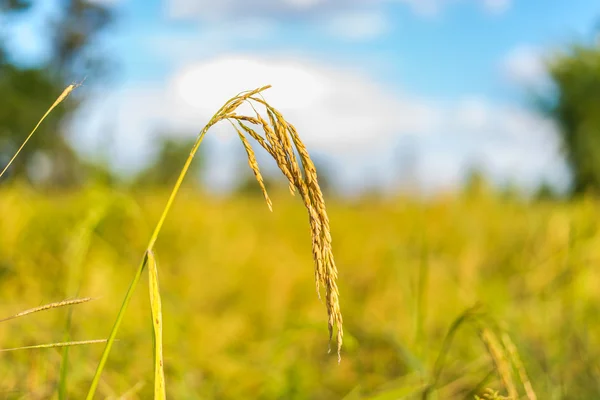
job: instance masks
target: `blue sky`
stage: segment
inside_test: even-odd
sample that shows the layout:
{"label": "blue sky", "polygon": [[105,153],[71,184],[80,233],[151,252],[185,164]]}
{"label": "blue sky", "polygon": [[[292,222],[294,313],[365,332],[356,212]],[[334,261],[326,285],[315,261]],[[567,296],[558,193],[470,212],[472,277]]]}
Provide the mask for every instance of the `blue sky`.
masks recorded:
{"label": "blue sky", "polygon": [[451,98],[473,92],[513,101],[520,91],[507,85],[498,72],[499,65],[515,47],[524,46],[544,49],[567,43],[573,39],[590,38],[600,15],[600,6],[592,0],[567,2],[560,0],[515,0],[507,2],[506,9],[495,10],[481,1],[431,1],[440,4],[436,12],[424,13],[404,1],[372,1],[373,5],[357,7],[358,12],[380,15],[379,28],[375,27],[363,37],[342,34],[324,34],[327,17],[286,15],[264,14],[265,23],[272,32],[261,37],[245,37],[242,29],[216,44],[203,43],[202,39],[210,36],[211,31],[224,30],[243,21],[238,15],[211,21],[199,15],[195,18],[174,18],[169,15],[167,2],[126,0],[116,3],[123,16],[114,45],[119,53],[130,55],[123,60],[126,70],[125,79],[161,79],[173,65],[173,60],[161,60],[149,48],[154,37],[189,43],[188,58],[204,58],[206,52],[210,55],[233,51],[264,53],[280,53],[299,52],[323,60],[353,64],[368,70],[385,84],[393,84],[429,96]]}
{"label": "blue sky", "polygon": [[[271,83],[274,87],[265,95],[297,125],[312,151],[331,165],[333,177],[343,189],[352,190],[376,184],[391,188],[410,181],[427,190],[457,186],[470,166],[479,165],[499,184],[512,180],[527,188],[545,180],[564,187],[566,175],[553,125],[531,109],[528,91],[548,88],[543,59],[572,41],[591,41],[600,16],[600,3],[592,0],[193,0],[95,0],[116,7],[119,19],[102,44],[119,66],[112,81],[101,89],[73,123],[71,135],[75,144],[91,157],[110,129],[113,163],[123,170],[137,169],[152,152],[152,138],[161,130],[192,137],[225,99],[242,90]],[[241,149],[226,128],[218,129],[210,141],[209,182],[225,187],[235,179]],[[34,18],[13,28],[12,48],[21,59],[28,62],[43,53],[43,42],[38,38],[39,25]]]}

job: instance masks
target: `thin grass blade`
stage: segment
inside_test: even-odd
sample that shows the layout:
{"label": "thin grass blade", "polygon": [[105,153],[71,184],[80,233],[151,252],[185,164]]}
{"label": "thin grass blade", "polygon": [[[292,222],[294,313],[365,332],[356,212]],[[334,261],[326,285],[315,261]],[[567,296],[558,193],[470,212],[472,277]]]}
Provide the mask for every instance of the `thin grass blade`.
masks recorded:
{"label": "thin grass blade", "polygon": [[105,348],[102,354],[101,359],[98,365],[87,395],[85,400],[92,400],[99,384],[101,375],[108,358],[108,356],[116,339],[116,335],[122,322],[126,310],[130,302],[136,287],[147,264],[148,257],[146,253],[129,287],[119,311],[113,327],[107,340]]}
{"label": "thin grass blade", "polygon": [[103,343],[107,342],[107,339],[97,339],[95,340],[74,341],[68,342],[62,342],[46,344],[28,346],[18,347],[16,348],[0,349],[0,352],[5,352],[21,350],[38,349],[57,348],[61,348],[67,346],[71,347],[74,346],[84,345],[91,344]]}

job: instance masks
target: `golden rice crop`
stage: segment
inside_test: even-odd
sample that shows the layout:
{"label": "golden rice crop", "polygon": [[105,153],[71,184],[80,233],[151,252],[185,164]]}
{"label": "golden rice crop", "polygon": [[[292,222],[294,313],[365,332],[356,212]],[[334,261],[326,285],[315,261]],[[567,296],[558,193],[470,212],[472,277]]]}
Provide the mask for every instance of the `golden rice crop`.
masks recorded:
{"label": "golden rice crop", "polygon": [[[339,294],[336,281],[338,274],[333,255],[331,233],[323,195],[318,182],[316,169],[305,146],[300,139],[295,129],[281,114],[259,95],[270,86],[265,86],[254,90],[243,92],[228,100],[209,121],[199,134],[183,167],[149,242],[144,256],[122,304],[93,379],[87,398],[92,399],[98,386],[102,372],[122,321],[124,314],[143,271],[149,263],[153,266],[151,273],[154,277],[157,273],[154,255],[154,247],[165,220],[171,208],[194,157],[207,132],[216,124],[222,121],[228,121],[235,126],[236,121],[241,129],[235,128],[247,154],[249,166],[254,173],[266,200],[268,206],[272,211],[272,204],[265,187],[253,149],[243,132],[250,136],[274,158],[283,174],[289,181],[290,187],[294,186],[298,190],[307,209],[311,229],[313,256],[315,264],[315,277],[317,294],[321,285],[325,288],[325,300],[328,316],[328,324],[330,347],[334,329],[336,326],[337,354],[340,362],[343,333],[343,322],[339,302]],[[162,330],[160,307],[160,295],[157,281],[151,286],[150,295],[151,303],[155,314],[153,328],[155,343],[155,398],[165,398],[164,379],[161,342]],[[248,101],[255,112],[255,118],[236,114],[238,107]],[[265,137],[262,136],[241,121],[252,122],[262,127]],[[256,110],[255,105],[263,105],[269,116],[270,124]],[[296,156],[295,151],[299,154],[300,162]]]}

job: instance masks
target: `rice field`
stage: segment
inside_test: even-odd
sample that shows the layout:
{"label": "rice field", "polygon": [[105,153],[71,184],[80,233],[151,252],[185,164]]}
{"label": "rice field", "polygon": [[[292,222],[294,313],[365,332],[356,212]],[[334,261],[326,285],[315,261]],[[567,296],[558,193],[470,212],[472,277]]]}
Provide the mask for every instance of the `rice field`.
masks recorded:
{"label": "rice field", "polygon": [[[484,192],[439,196],[425,201],[407,198],[348,200],[327,198],[344,326],[344,340],[340,363],[329,349],[326,306],[315,294],[311,231],[301,199],[281,190],[272,190],[273,214],[258,196],[217,197],[183,187],[154,247],[162,299],[164,371],[168,399],[456,399],[493,398],[492,391],[507,397],[516,389],[519,398],[557,399],[592,399],[600,397],[600,242],[598,201],[590,197],[566,202],[525,202]],[[0,319],[40,305],[73,298],[92,297],[90,302],[44,311],[0,323],[0,349],[51,343],[107,338],[127,290],[170,192],[166,190],[125,192],[98,186],[70,193],[44,193],[22,184],[0,185]],[[13,399],[85,398],[104,347],[102,343],[70,347],[0,352],[0,398]],[[98,386],[96,398],[149,399],[154,395],[153,337],[147,274],[143,274],[124,318]],[[516,353],[528,378],[523,379],[513,357]]]}

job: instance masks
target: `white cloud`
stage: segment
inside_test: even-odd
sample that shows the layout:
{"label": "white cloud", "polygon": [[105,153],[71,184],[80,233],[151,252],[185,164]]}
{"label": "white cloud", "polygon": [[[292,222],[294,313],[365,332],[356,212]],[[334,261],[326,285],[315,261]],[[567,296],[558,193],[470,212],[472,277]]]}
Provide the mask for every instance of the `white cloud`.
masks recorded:
{"label": "white cloud", "polygon": [[328,31],[334,35],[343,38],[357,40],[361,40],[372,39],[380,36],[389,31],[391,27],[390,23],[383,12],[375,12],[353,11],[333,16],[328,23]]}
{"label": "white cloud", "polygon": [[512,4],[512,0],[482,0],[484,8],[491,13],[498,14],[506,12]]}
{"label": "white cloud", "polygon": [[[389,15],[390,7],[397,6],[408,7],[420,16],[431,17],[439,14],[453,5],[464,4],[478,5],[489,13],[500,14],[509,9],[512,0],[255,0],[251,1],[245,0],[166,0],[166,14],[171,18],[181,20],[198,20],[208,25],[209,30],[224,24],[235,31],[235,36],[223,29],[224,37],[256,35],[256,31],[263,37],[267,34],[272,34],[275,29],[290,21],[307,25],[312,30],[318,30],[345,40],[371,40],[392,32],[393,27]],[[216,37],[216,40],[222,42],[222,38]],[[246,25],[245,21],[254,21]]]}
{"label": "white cloud", "polygon": [[484,131],[488,126],[492,110],[490,110],[490,106],[484,101],[486,100],[476,97],[467,97],[462,100],[456,110],[456,122],[460,131],[466,130],[467,131]]}
{"label": "white cloud", "polygon": [[[297,128],[311,151],[320,152],[336,159],[341,166],[354,157],[377,158],[378,149],[386,148],[396,135],[408,134],[417,135],[429,132],[437,121],[434,110],[424,102],[416,102],[411,98],[404,99],[357,72],[329,67],[312,61],[287,58],[266,58],[238,55],[232,55],[193,63],[176,72],[167,82],[144,86],[126,88],[91,105],[74,124],[73,135],[77,147],[92,155],[108,132],[113,128],[113,162],[122,169],[141,166],[150,153],[152,138],[157,131],[172,132],[179,134],[195,135],[221,105],[239,91],[271,84],[272,88],[263,93],[265,98],[279,109]],[[232,148],[239,147],[239,143],[229,140],[234,136],[230,126],[223,124],[213,128],[209,141],[219,154],[210,168],[213,180],[223,175],[223,170],[233,171]],[[363,166],[349,162],[341,173],[357,175]]]}
{"label": "white cloud", "polygon": [[[445,0],[388,0],[394,3],[394,1],[407,4],[415,12],[420,15],[425,16],[432,16],[437,14],[444,8],[445,4],[444,5]],[[456,2],[458,0],[451,0],[452,2]]]}
{"label": "white cloud", "polygon": [[272,18],[285,17],[317,17],[326,13],[336,13],[354,9],[358,7],[377,7],[387,0],[256,0],[252,1],[242,0],[222,0],[218,1],[208,0],[167,0],[167,9],[170,16],[174,18],[182,18],[219,19],[257,17],[268,17]]}
{"label": "white cloud", "polygon": [[123,2],[123,0],[90,0],[91,3],[99,4],[100,5],[113,6]]}
{"label": "white cloud", "polygon": [[283,3],[287,3],[288,4],[294,8],[301,9],[305,9],[317,6],[324,1],[322,0],[284,0]]}
{"label": "white cloud", "polygon": [[502,61],[501,68],[503,75],[511,82],[528,87],[536,87],[545,83],[548,78],[547,70],[542,52],[538,49],[529,46],[521,45],[511,50]]}
{"label": "white cloud", "polygon": [[512,0],[255,0],[251,1],[245,0],[166,0],[168,13],[171,17],[187,19],[192,18],[221,20],[231,18],[259,17],[276,18],[288,17],[293,18],[320,18],[325,15],[336,15],[348,12],[369,12],[373,11],[382,12],[384,6],[396,3],[405,4],[421,15],[430,15],[435,14],[451,5],[469,2],[482,5],[487,12],[500,13],[507,11],[511,5]]}
{"label": "white cloud", "polygon": [[391,135],[404,133],[417,134],[427,132],[432,120],[431,110],[423,104],[413,104],[407,99],[402,99],[357,72],[332,68],[304,60],[248,57],[240,55],[222,57],[206,62],[193,64],[176,74],[169,85],[170,95],[177,113],[183,119],[188,115],[208,117],[226,100],[242,88],[249,89],[271,83],[272,87],[263,95],[285,113],[303,134],[309,145],[332,152],[368,147],[374,143],[387,140]]}
{"label": "white cloud", "polygon": [[522,185],[531,187],[542,180],[547,180],[559,185],[564,184],[566,168],[560,157],[560,140],[552,121],[529,110],[509,105],[497,104],[478,97],[470,97],[459,101],[456,106],[448,108],[444,118],[447,137],[437,136],[437,144],[433,153],[439,156],[440,149],[446,149],[446,154],[441,158],[454,165],[451,170],[455,179],[469,167],[480,166],[491,176],[498,181],[510,179]]}
{"label": "white cloud", "polygon": [[385,0],[391,2],[399,2],[408,4],[416,12],[421,15],[428,16],[435,15],[441,12],[445,9],[453,5],[456,5],[468,3],[479,5],[487,12],[493,14],[501,14],[509,10],[512,5],[512,0]]}
{"label": "white cloud", "polygon": [[101,156],[111,156],[111,165],[121,172],[127,172],[140,168],[151,155],[152,149],[153,136],[162,126],[164,122],[164,108],[165,92],[164,88],[154,85],[137,85],[120,89],[110,93],[97,93],[94,99],[85,104],[75,117],[70,129],[70,137],[75,146],[90,157],[95,157],[100,149],[110,152]]}
{"label": "white cloud", "polygon": [[[480,164],[498,180],[512,178],[523,184],[530,184],[544,178],[558,180],[564,171],[558,155],[558,142],[551,122],[527,110],[493,103],[478,96],[470,96],[448,104],[442,104],[392,90],[376,82],[366,75],[304,59],[247,56],[238,54],[192,63],[178,71],[166,82],[147,86],[127,88],[104,101],[105,106],[94,105],[91,109],[95,116],[81,115],[80,123],[75,125],[74,134],[79,137],[87,131],[86,139],[78,141],[79,147],[94,151],[107,130],[103,121],[110,121],[115,129],[113,154],[117,164],[135,166],[148,157],[152,135],[158,130],[193,136],[226,100],[240,91],[268,84],[274,85],[263,95],[294,124],[311,151],[327,156],[334,167],[337,180],[349,187],[362,187],[368,183],[390,184],[402,163],[398,158],[401,137],[411,137],[415,147],[420,181],[429,187],[445,187],[459,184],[466,168],[475,163]],[[229,125],[221,124],[209,136],[210,155],[209,169],[213,183],[223,184],[223,179],[235,177],[240,148]]]}
{"label": "white cloud", "polygon": [[191,32],[166,32],[158,31],[145,38],[145,45],[148,52],[157,58],[169,60],[173,65],[188,65],[202,59],[222,53],[233,47],[246,47],[278,33],[276,23],[272,20],[253,17],[238,21],[225,21],[214,24],[208,23],[203,25],[202,29]]}

